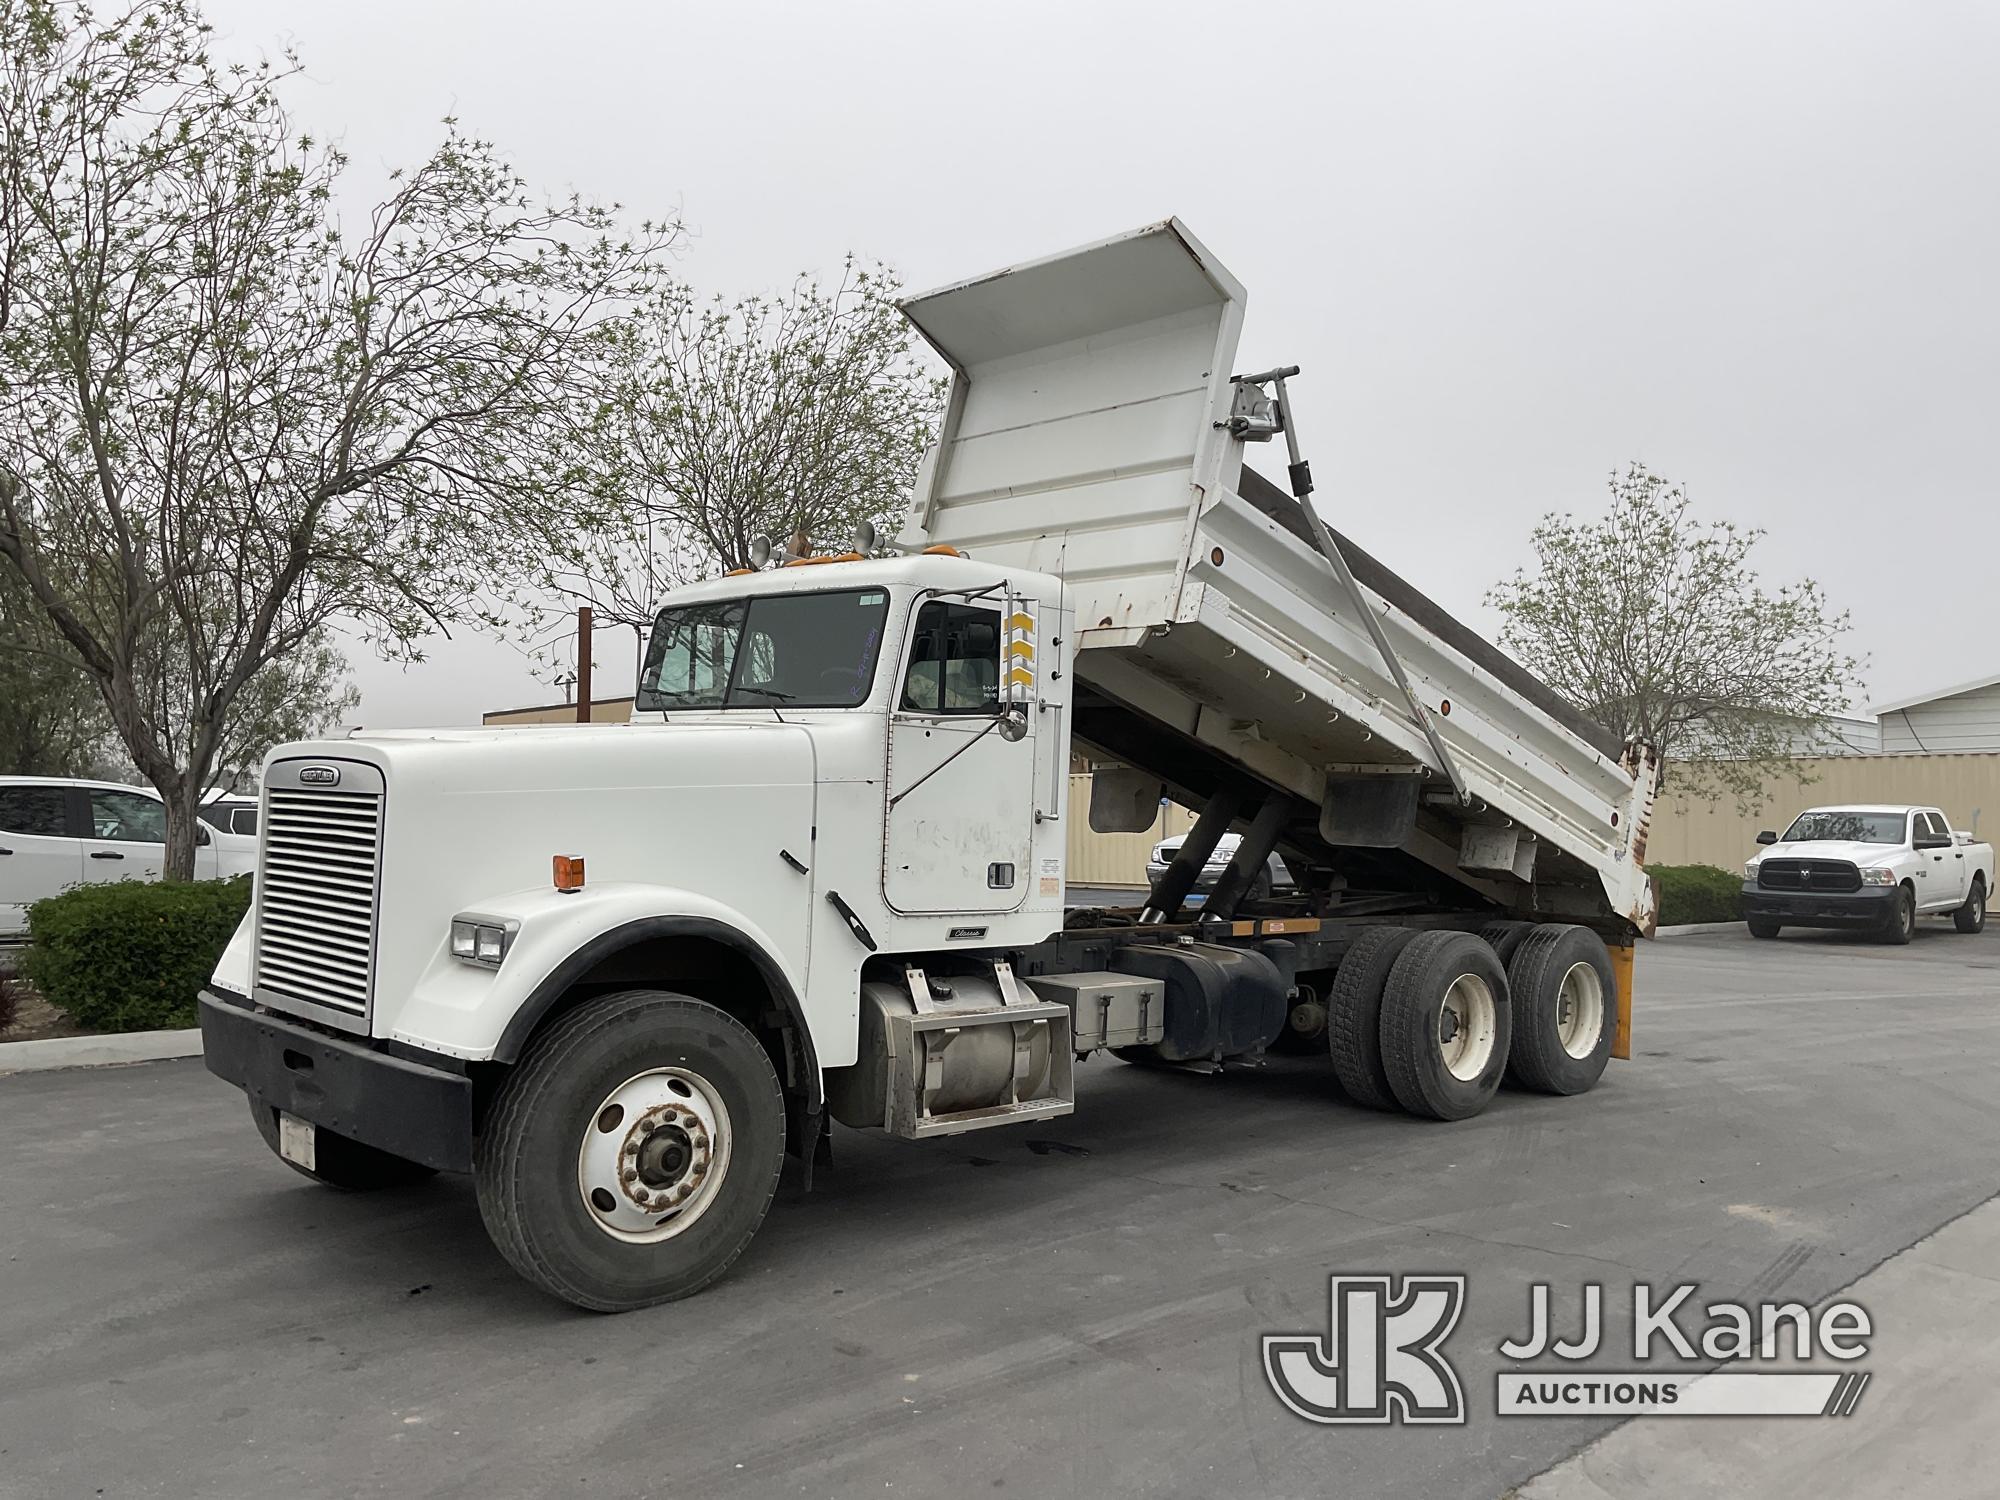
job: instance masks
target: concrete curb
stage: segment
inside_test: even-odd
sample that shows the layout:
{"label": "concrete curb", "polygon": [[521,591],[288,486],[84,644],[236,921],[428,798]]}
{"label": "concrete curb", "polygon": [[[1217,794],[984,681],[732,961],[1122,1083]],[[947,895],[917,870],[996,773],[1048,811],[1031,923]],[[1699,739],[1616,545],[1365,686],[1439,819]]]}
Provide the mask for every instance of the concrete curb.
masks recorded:
{"label": "concrete curb", "polygon": [[23,1041],[0,1045],[0,1075],[19,1073],[139,1063],[202,1056],[201,1032],[197,1028]]}
{"label": "concrete curb", "polygon": [[1655,937],[1664,937],[1747,930],[1741,919],[1735,921],[1683,924],[1661,926],[1656,929]]}

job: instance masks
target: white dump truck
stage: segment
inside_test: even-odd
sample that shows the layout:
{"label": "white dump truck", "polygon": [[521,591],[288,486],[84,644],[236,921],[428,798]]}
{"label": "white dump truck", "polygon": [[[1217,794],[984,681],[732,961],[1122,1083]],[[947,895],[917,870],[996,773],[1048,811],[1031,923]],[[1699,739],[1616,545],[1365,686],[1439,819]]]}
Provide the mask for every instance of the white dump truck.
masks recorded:
{"label": "white dump truck", "polygon": [[[725,1272],[764,1218],[788,1150],[810,1174],[829,1157],[827,1120],[915,1139],[1016,1125],[1072,1111],[1080,1061],[1156,1068],[1163,1089],[1285,1049],[1317,1052],[1350,1099],[1448,1121],[1482,1110],[1507,1071],[1529,1089],[1581,1094],[1627,1046],[1633,943],[1655,920],[1643,849],[1658,776],[1647,749],[1621,745],[1317,518],[1281,371],[1235,373],[1244,290],[1177,220],[907,300],[905,312],[954,370],[947,416],[894,547],[787,557],[675,592],[658,611],[630,725],[372,734],[280,747],[265,766],[255,903],[201,1000],[208,1067],[247,1092],[258,1130],[293,1168],[339,1188],[379,1187],[442,1170],[471,1172],[492,1239],[527,1280],[583,1308],[621,1310],[691,1294]],[[1073,820],[1128,832],[1149,827],[1165,794],[1201,812],[1144,901],[1128,910],[1065,910],[1065,834]],[[1247,444],[1288,442],[1290,495],[1243,467]],[[1197,914],[1184,901],[1226,831],[1236,852]],[[1075,754],[1096,764],[1088,810],[1067,801]],[[1274,850],[1294,879],[1280,892],[1257,882]]]}

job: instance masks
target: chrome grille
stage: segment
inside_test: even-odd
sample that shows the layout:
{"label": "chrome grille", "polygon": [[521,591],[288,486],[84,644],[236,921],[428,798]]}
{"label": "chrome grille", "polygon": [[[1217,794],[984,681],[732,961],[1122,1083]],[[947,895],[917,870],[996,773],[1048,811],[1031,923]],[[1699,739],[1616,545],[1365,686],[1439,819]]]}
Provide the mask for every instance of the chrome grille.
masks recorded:
{"label": "chrome grille", "polygon": [[267,785],[258,881],[257,986],[273,994],[366,1017],[372,993],[383,798],[378,790],[287,787]]}
{"label": "chrome grille", "polygon": [[1851,862],[1830,860],[1767,858],[1759,863],[1757,884],[1766,889],[1828,893],[1845,893],[1861,890],[1862,883],[1857,866]]}

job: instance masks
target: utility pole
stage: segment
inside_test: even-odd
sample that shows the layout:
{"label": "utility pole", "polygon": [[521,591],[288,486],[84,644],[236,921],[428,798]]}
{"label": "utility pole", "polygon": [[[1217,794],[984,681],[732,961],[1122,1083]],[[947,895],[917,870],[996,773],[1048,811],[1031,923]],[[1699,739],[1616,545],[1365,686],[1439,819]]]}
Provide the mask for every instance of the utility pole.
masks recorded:
{"label": "utility pole", "polygon": [[590,606],[580,606],[578,610],[578,629],[576,667],[577,687],[577,723],[591,723],[591,702],[592,698],[591,669],[592,612]]}

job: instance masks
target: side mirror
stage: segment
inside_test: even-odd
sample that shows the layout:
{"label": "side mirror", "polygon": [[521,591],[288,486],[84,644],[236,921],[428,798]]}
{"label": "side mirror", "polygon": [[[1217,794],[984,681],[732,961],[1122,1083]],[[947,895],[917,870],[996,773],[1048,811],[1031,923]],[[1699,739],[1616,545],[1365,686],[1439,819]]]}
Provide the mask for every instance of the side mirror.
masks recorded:
{"label": "side mirror", "polygon": [[1758,832],[1755,841],[1758,845],[1772,845],[1778,842],[1778,836],[1775,831],[1766,830]]}
{"label": "side mirror", "polygon": [[998,724],[998,732],[1003,739],[1012,742],[1018,742],[1026,736],[1028,728],[1028,717],[1025,707],[1017,704],[1004,706]]}
{"label": "side mirror", "polygon": [[208,827],[205,823],[198,822],[196,830],[196,841],[198,846],[205,846],[212,842],[211,836]]}
{"label": "side mirror", "polygon": [[1948,837],[1929,833],[1917,833],[1912,840],[1912,848],[1919,850],[1926,850],[1950,847],[1953,841]]}

